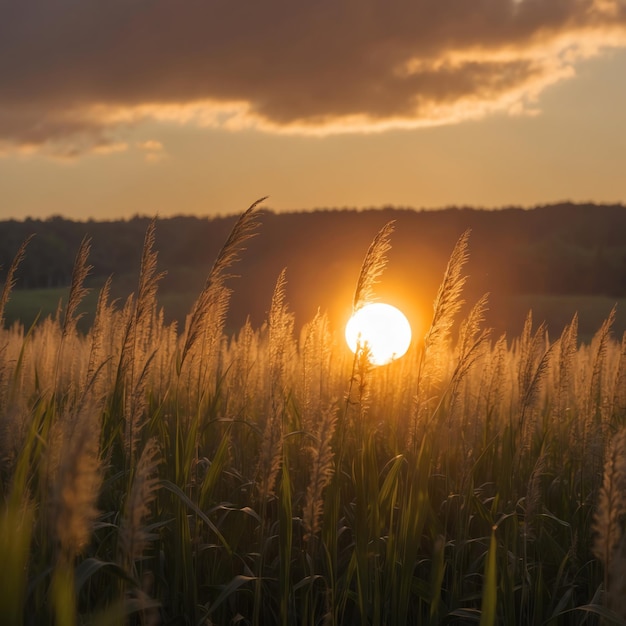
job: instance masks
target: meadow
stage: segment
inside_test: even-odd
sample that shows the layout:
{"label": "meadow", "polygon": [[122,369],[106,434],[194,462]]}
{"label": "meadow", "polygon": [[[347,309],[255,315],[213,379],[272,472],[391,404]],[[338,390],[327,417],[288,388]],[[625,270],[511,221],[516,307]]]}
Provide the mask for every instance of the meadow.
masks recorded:
{"label": "meadow", "polygon": [[[563,624],[626,623],[626,428],[626,339],[612,337],[612,312],[589,342],[580,341],[575,314],[557,338],[529,314],[519,337],[495,336],[484,325],[487,295],[463,309],[464,268],[472,247],[469,233],[460,233],[436,295],[430,327],[414,339],[408,355],[383,367],[371,366],[365,345],[353,356],[324,313],[319,313],[298,331],[287,299],[288,269],[278,276],[266,322],[257,328],[248,323],[233,333],[224,331],[235,267],[260,219],[256,203],[236,221],[183,325],[167,322],[156,298],[162,276],[154,244],[156,222],[147,227],[136,293],[122,302],[111,299],[109,281],[99,290],[94,321],[85,333],[77,329],[90,268],[88,239],[78,249],[67,306],[32,326],[4,325],[4,311],[27,243],[16,256],[0,297],[0,559],[0,614],[7,624],[254,624],[375,624]],[[374,299],[393,239],[392,223],[375,234],[355,281],[353,310]]]}

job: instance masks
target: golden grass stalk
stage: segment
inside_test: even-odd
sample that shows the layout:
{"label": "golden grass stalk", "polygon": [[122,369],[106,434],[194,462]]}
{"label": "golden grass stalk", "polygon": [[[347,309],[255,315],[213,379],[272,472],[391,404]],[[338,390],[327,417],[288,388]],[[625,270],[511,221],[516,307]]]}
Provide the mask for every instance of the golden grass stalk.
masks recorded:
{"label": "golden grass stalk", "polygon": [[132,565],[136,560],[141,559],[144,552],[152,538],[145,526],[145,521],[149,518],[151,505],[156,497],[159,484],[158,467],[161,461],[160,450],[156,437],[152,437],[147,442],[137,464],[132,484],[126,500],[123,516],[120,528],[120,539],[121,561],[131,574]]}
{"label": "golden grass stalk", "polygon": [[125,418],[124,443],[125,449],[129,459],[132,461],[135,457],[136,448],[140,440],[142,431],[147,419],[145,411],[147,405],[146,394],[149,372],[153,357],[155,353],[153,352],[149,359],[145,361],[144,365],[133,385],[126,395],[125,410],[124,414]]}
{"label": "golden grass stalk", "polygon": [[[471,380],[466,381],[475,364],[486,352],[491,331],[482,327],[488,302],[488,294],[484,294],[474,306],[466,318],[460,325],[457,349],[458,359],[450,383],[450,404],[448,410],[448,428],[451,429],[462,424],[457,418],[457,413],[465,420],[467,413],[471,413],[470,402],[463,396],[463,391],[471,386]],[[475,427],[479,426],[474,419]]]}
{"label": "golden grass stalk", "polygon": [[491,331],[482,327],[487,309],[488,300],[489,294],[484,294],[474,306],[467,317],[462,323],[459,330],[458,351],[458,363],[454,375],[455,381],[460,382],[466,375],[474,363],[481,355],[486,347]]}
{"label": "golden grass stalk", "polygon": [[269,342],[268,346],[269,374],[269,406],[267,410],[257,469],[257,482],[259,498],[262,501],[275,494],[275,483],[282,459],[282,455],[286,394],[287,368],[292,358],[292,337],[294,320],[285,303],[285,288],[286,284],[285,269],[279,275],[274,291],[268,319]]}
{"label": "golden grass stalk", "polygon": [[444,273],[444,277],[436,296],[433,307],[434,311],[431,325],[424,338],[425,350],[434,350],[447,340],[456,316],[464,303],[462,293],[467,277],[462,274],[463,269],[469,257],[468,252],[468,244],[471,231],[469,229],[464,232],[456,243]]}
{"label": "golden grass stalk", "polygon": [[614,381],[611,406],[612,406],[612,413],[613,417],[619,419],[623,424],[626,417],[626,332],[624,332],[622,337],[619,361]]}
{"label": "golden grass stalk", "polygon": [[282,404],[286,392],[288,367],[295,355],[295,347],[293,343],[294,315],[288,309],[286,302],[286,270],[283,269],[278,278],[273,293],[268,322],[269,342],[268,349],[270,377],[270,391],[274,411]]}
{"label": "golden grass stalk", "polygon": [[545,447],[543,447],[539,456],[535,463],[528,482],[526,494],[524,502],[524,519],[521,529],[523,540],[534,539],[534,523],[537,512],[539,512],[541,507],[541,479],[546,470],[547,454]]}
{"label": "golden grass stalk", "polygon": [[255,236],[258,225],[258,213],[259,205],[267,198],[263,197],[252,204],[237,220],[226,241],[218,254],[204,285],[203,289],[194,305],[188,321],[179,366],[179,370],[195,345],[202,336],[210,315],[217,321],[216,326],[221,330],[225,319],[230,295],[230,291],[225,289],[225,282],[232,276],[227,271],[239,258],[246,241]]}
{"label": "golden grass stalk", "polygon": [[302,520],[305,533],[303,537],[304,541],[308,541],[320,531],[323,511],[323,493],[325,488],[329,484],[334,473],[334,453],[331,446],[331,442],[334,434],[337,421],[337,413],[335,409],[328,408],[322,411],[319,423],[315,433],[316,445],[308,448],[311,459],[311,471],[303,508]]}
{"label": "golden grass stalk", "polygon": [[366,304],[375,300],[374,291],[374,286],[378,281],[387,264],[387,255],[391,247],[390,238],[393,231],[395,221],[393,220],[383,226],[377,234],[370,245],[362,263],[359,276],[355,290],[353,301],[353,311],[356,311]]}
{"label": "golden grass stalk", "polygon": [[555,388],[555,402],[554,421],[558,424],[563,418],[571,400],[571,391],[574,381],[575,356],[577,351],[578,327],[578,314],[575,314],[570,322],[563,330],[558,343],[559,354],[558,355],[558,368],[556,373]]}
{"label": "golden grass stalk", "polygon": [[471,230],[466,230],[457,241],[454,247],[433,305],[433,319],[425,337],[418,368],[410,438],[414,449],[417,449],[418,433],[418,424],[426,425],[432,418],[431,411],[436,392],[444,376],[447,350],[451,332],[456,316],[464,303],[462,292],[467,279],[463,273],[463,269],[468,259],[468,243]]}
{"label": "golden grass stalk", "polygon": [[301,402],[302,408],[302,428],[306,431],[312,431],[314,416],[318,415],[322,408],[322,400],[331,378],[331,359],[332,337],[329,327],[329,321],[327,316],[318,310],[313,320],[303,327],[300,354],[302,366],[302,376],[301,380],[302,396]]}
{"label": "golden grass stalk", "polygon": [[136,309],[135,298],[135,294],[131,293],[126,299],[120,313],[118,323],[122,325],[123,330],[121,334],[118,338],[120,345],[119,360],[116,384],[123,388],[127,378],[131,377],[133,357],[135,324],[134,313]]}
{"label": "golden grass stalk", "polygon": [[10,294],[15,285],[15,272],[24,258],[26,249],[34,235],[30,235],[20,246],[9,267],[0,297],[0,329],[4,328],[4,313],[6,305],[10,297]]}
{"label": "golden grass stalk", "polygon": [[[90,250],[90,241],[89,237],[84,237],[77,252],[73,268],[72,277],[67,306],[64,313],[61,325],[61,338],[58,346],[56,362],[54,373],[54,388],[56,392],[61,391],[61,385],[66,383],[65,376],[66,370],[65,366],[69,360],[70,370],[77,355],[77,351],[72,349],[76,333],[77,323],[84,314],[77,314],[80,304],[89,291],[84,285],[85,280],[92,268],[87,262]],[[70,371],[69,381],[70,388],[72,384]],[[60,319],[60,309],[57,313],[57,319]]]}
{"label": "golden grass stalk", "polygon": [[506,368],[508,352],[507,345],[507,336],[503,333],[498,338],[492,348],[486,368],[487,378],[489,382],[486,388],[486,408],[488,412],[494,412],[502,401],[506,391],[508,380]]}
{"label": "golden grass stalk", "polygon": [[165,276],[167,272],[163,271],[157,273],[157,267],[158,253],[154,250],[156,226],[156,218],[151,220],[146,232],[143,247],[140,269],[136,311],[135,316],[138,323],[144,332],[151,320],[156,308],[156,296],[158,288],[158,284]]}
{"label": "golden grass stalk", "polygon": [[605,374],[605,368],[607,352],[609,346],[611,330],[615,320],[616,311],[616,307],[614,306],[593,339],[592,344],[594,350],[594,354],[591,379],[588,391],[588,396],[587,415],[595,417],[602,422],[603,416],[604,399],[603,396],[603,378]]}
{"label": "golden grass stalk", "polygon": [[[383,226],[375,236],[368,249],[362,263],[353,299],[353,312],[375,300],[374,288],[387,265],[388,260],[387,256],[391,247],[390,238],[394,228],[395,221],[393,220]],[[359,409],[359,420],[365,415],[367,408],[368,391],[367,384],[367,375],[371,369],[369,361],[369,346],[362,344],[359,338],[352,363],[352,369],[348,388],[345,398],[344,416],[348,418],[350,405],[355,403],[352,398],[354,382],[358,382],[358,399],[356,403]],[[339,449],[343,450],[343,443],[347,427],[346,420],[342,420]]]}
{"label": "golden grass stalk", "polygon": [[529,312],[526,319],[523,332],[518,346],[520,355],[517,374],[518,378],[519,402],[519,429],[523,434],[523,442],[525,446],[528,442],[527,438],[533,425],[533,412],[535,408],[550,368],[552,355],[556,344],[550,344],[547,338],[546,324],[542,322],[533,334],[532,329],[532,313]]}
{"label": "golden grass stalk", "polygon": [[[450,335],[455,318],[464,303],[462,292],[467,279],[462,273],[464,267],[468,259],[468,243],[470,231],[466,230],[456,243],[446,268],[443,279],[436,296],[433,307],[433,318],[430,326],[424,338],[424,345],[420,367],[418,383],[426,382],[426,390],[427,394],[430,388],[440,382],[442,376],[441,363]],[[420,390],[418,386],[418,396]]]}
{"label": "golden grass stalk", "polygon": [[[278,277],[272,298],[268,319],[268,343],[267,347],[269,374],[269,381],[265,388],[270,394],[265,409],[265,420],[258,458],[255,481],[260,509],[260,523],[259,534],[260,542],[255,585],[252,624],[256,626],[260,624],[262,597],[262,584],[265,566],[266,519],[268,500],[276,495],[276,486],[277,476],[284,458],[284,436],[287,426],[287,412],[286,407],[287,389],[286,385],[288,364],[293,358],[293,315],[288,310],[285,300],[286,271],[283,269]],[[289,469],[286,464],[283,468],[282,491],[280,500],[284,517],[283,521],[289,528],[282,536],[279,551],[283,553],[281,577],[283,592],[290,568],[290,562],[285,563],[284,555],[290,551],[292,509],[289,479]],[[282,592],[281,601],[284,611],[287,601],[287,596]]]}
{"label": "golden grass stalk", "polygon": [[92,268],[87,262],[91,246],[89,237],[84,237],[79,247],[74,264],[68,302],[65,312],[62,328],[62,336],[65,337],[75,331],[77,323],[83,314],[77,314],[78,307],[89,291],[84,285],[85,280]]}
{"label": "golden grass stalk", "polygon": [[108,305],[111,283],[111,276],[106,281],[99,294],[94,321],[90,332],[91,344],[87,369],[87,378],[88,384],[95,380],[96,375],[108,358],[104,353],[103,341],[105,329],[105,325],[110,322],[112,312]]}
{"label": "golden grass stalk", "polygon": [[[615,571],[613,567],[618,548],[622,542],[624,537],[623,519],[626,514],[626,427],[622,427],[613,437],[610,443],[605,461],[603,478],[593,519],[593,530],[595,535],[592,550],[594,556],[600,560],[604,567],[604,588],[609,597],[612,593],[610,573]],[[620,558],[620,567],[622,574],[625,566],[625,561]]]}
{"label": "golden grass stalk", "polygon": [[102,479],[101,462],[99,454],[99,429],[92,423],[94,415],[83,415],[76,419],[74,433],[70,436],[65,427],[65,447],[59,455],[58,464],[51,481],[50,516],[53,534],[61,553],[69,562],[85,548],[90,539],[94,523],[98,515],[97,505]]}
{"label": "golden grass stalk", "polygon": [[148,343],[148,331],[156,305],[156,295],[159,281],[163,278],[165,272],[157,273],[157,253],[153,250],[155,239],[156,220],[154,218],[147,227],[142,252],[137,297],[134,307],[132,297],[128,299],[126,306],[130,313],[120,359],[120,369],[123,376],[129,378],[132,386],[137,364],[142,361],[142,353]]}
{"label": "golden grass stalk", "polygon": [[227,377],[225,382],[228,386],[228,393],[231,400],[231,415],[240,415],[244,413],[253,399],[258,388],[257,379],[259,374],[258,369],[255,365],[259,358],[259,337],[252,327],[248,318],[236,338],[231,339],[229,347],[229,355],[230,359],[228,367],[233,375]]}
{"label": "golden grass stalk", "polygon": [[587,389],[583,393],[584,427],[582,441],[587,473],[593,480],[599,475],[604,449],[604,441],[608,431],[609,405],[608,386],[605,381],[606,376],[607,353],[611,340],[611,329],[614,322],[616,310],[614,306],[609,315],[595,335],[591,343],[592,358],[590,375],[587,379]]}
{"label": "golden grass stalk", "polygon": [[145,423],[145,409],[146,403],[145,392],[151,365],[157,350],[153,345],[154,325],[156,321],[156,297],[159,281],[164,277],[165,272],[157,273],[157,254],[154,250],[156,220],[152,219],[146,231],[142,252],[137,298],[134,310],[132,310],[132,299],[126,305],[130,307],[127,326],[120,358],[118,382],[123,384],[125,429],[124,445],[129,458],[132,462],[141,431]]}

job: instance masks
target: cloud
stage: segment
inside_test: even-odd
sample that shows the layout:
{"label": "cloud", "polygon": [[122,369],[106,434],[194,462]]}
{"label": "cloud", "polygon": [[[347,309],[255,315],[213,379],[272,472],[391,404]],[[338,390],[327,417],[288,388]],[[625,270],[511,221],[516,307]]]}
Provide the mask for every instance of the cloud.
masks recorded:
{"label": "cloud", "polygon": [[158,152],[164,149],[163,145],[160,141],[154,140],[147,140],[142,142],[138,142],[137,146],[142,150],[148,152]]}
{"label": "cloud", "polygon": [[616,47],[626,47],[626,3],[622,0],[320,0],[180,0],[19,0],[0,0],[0,151],[13,148],[75,153],[98,151],[102,146],[118,144],[125,130],[147,119],[232,129],[255,128],[271,132],[319,134],[448,124],[500,112],[516,115],[537,113],[537,99],[546,87],[575,74],[576,63]]}
{"label": "cloud", "polygon": [[166,156],[163,145],[160,141],[154,140],[148,140],[137,143],[137,147],[144,153],[146,162],[151,163],[156,163],[162,161]]}

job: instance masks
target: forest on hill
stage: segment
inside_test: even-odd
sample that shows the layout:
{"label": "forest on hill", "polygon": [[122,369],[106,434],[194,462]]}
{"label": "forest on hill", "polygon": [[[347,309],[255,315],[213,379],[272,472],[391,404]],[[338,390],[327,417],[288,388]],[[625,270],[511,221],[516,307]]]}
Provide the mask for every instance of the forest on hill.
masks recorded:
{"label": "forest on hill", "polygon": [[[486,322],[498,331],[520,330],[529,297],[563,297],[564,303],[592,297],[608,303],[626,297],[626,206],[564,203],[528,209],[510,208],[495,210],[452,208],[431,211],[394,208],[358,210],[319,210],[304,212],[262,214],[260,232],[250,243],[233,273],[229,327],[237,330],[248,317],[257,327],[263,323],[276,279],[283,268],[287,270],[287,299],[299,325],[309,321],[319,309],[328,313],[333,323],[340,324],[349,316],[352,294],[363,256],[377,231],[390,220],[395,221],[389,265],[378,287],[379,297],[404,309],[410,318],[428,321],[434,297],[454,243],[466,229],[471,229],[466,300],[471,303],[489,291],[491,306]],[[56,289],[69,286],[75,256],[83,236],[92,238],[90,286],[97,288],[112,274],[115,296],[122,297],[134,291],[144,236],[151,217],[140,217],[119,221],[71,221],[57,216],[44,220],[0,221],[0,284],[21,242],[34,233],[17,276],[16,291]],[[194,294],[199,293],[213,261],[234,223],[235,216],[209,218],[179,216],[157,220],[156,234],[159,268],[168,272],[160,287],[170,305],[165,316],[183,323]],[[566,324],[573,313],[563,305],[557,324]],[[626,324],[618,315],[617,332]],[[610,309],[601,312],[605,318]]]}

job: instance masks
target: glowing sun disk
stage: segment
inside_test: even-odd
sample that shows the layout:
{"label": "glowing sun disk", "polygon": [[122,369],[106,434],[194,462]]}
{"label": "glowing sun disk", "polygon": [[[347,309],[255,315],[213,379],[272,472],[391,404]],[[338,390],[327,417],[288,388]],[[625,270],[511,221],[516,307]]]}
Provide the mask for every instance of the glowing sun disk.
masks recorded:
{"label": "glowing sun disk", "polygon": [[345,335],[348,346],[354,352],[366,346],[369,351],[369,360],[374,365],[384,365],[404,355],[408,349],[411,341],[411,328],[407,319],[401,311],[392,305],[381,303],[373,303],[364,306],[356,311],[348,321],[345,330]]}

